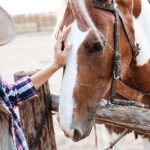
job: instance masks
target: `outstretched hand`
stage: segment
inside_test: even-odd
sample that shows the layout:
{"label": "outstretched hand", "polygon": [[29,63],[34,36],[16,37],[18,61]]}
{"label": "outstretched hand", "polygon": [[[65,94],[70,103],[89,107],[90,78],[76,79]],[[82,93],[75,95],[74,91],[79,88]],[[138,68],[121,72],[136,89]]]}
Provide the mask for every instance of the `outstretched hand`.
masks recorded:
{"label": "outstretched hand", "polygon": [[65,40],[71,29],[71,28],[69,25],[68,27],[64,26],[64,28],[59,33],[58,38],[55,45],[54,58],[54,62],[48,67],[35,74],[31,77],[32,82],[35,88],[37,89],[47,81],[57,70],[65,65],[67,61],[68,56],[72,46],[71,47],[71,43],[70,43],[65,46],[63,51],[61,50],[62,48],[62,44],[64,40]]}
{"label": "outstretched hand", "polygon": [[59,69],[60,68],[64,66],[65,64],[66,66],[67,59],[72,46],[71,43],[68,43],[64,48],[62,52],[62,49],[63,43],[66,38],[70,32],[71,30],[71,26],[64,26],[62,30],[62,31],[59,32],[57,40],[55,45],[54,52],[54,61],[53,65],[55,65],[55,67]]}

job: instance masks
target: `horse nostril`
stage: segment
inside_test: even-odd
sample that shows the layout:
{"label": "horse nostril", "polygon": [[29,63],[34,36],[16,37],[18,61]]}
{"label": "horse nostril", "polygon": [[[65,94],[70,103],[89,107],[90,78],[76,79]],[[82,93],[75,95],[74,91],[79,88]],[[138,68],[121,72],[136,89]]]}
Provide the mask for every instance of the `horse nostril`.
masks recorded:
{"label": "horse nostril", "polygon": [[77,139],[81,138],[82,136],[80,132],[81,131],[79,131],[76,129],[74,129],[74,138]]}

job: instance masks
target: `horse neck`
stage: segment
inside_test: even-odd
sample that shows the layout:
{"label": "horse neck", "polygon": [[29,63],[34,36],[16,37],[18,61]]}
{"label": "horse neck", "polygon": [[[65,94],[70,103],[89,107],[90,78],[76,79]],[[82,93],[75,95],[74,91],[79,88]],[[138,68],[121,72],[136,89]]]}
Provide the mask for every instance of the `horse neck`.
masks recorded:
{"label": "horse neck", "polygon": [[150,33],[150,21],[147,16],[149,13],[150,15],[150,5],[147,0],[142,0],[142,6],[140,15],[134,20],[135,36],[136,41],[139,45],[139,53],[135,59],[134,61],[134,58],[131,64],[132,73],[134,81],[133,79],[133,81],[137,87],[141,90],[150,90],[150,77],[149,79],[150,73],[150,41],[149,37]]}

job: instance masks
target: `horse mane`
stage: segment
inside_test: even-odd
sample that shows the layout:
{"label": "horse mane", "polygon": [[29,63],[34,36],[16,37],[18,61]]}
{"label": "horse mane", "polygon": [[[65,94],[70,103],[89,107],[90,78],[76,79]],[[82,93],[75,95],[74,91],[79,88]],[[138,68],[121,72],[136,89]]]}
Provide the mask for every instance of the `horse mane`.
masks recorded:
{"label": "horse mane", "polygon": [[[75,19],[76,20],[83,26],[86,27],[86,31],[88,28],[88,30],[92,30],[95,34],[95,35],[99,42],[101,42],[102,45],[103,43],[103,42],[101,38],[103,37],[105,39],[102,33],[100,33],[94,24],[88,11],[92,11],[92,7],[93,8],[89,3],[89,1],[85,0],[65,0],[64,2],[66,6],[65,11],[63,13],[63,18],[62,16],[61,21],[57,21],[60,23],[58,25],[57,23],[57,28],[56,35],[58,34],[59,30],[61,30],[62,29],[64,25],[68,25],[72,23]],[[86,8],[90,8],[89,10]]]}

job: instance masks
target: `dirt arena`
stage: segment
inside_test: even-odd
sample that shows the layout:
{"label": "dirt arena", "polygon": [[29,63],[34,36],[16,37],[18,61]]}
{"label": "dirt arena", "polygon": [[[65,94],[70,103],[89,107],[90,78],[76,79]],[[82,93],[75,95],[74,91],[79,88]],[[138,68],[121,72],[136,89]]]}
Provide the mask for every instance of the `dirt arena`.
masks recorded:
{"label": "dirt arena", "polygon": [[[22,71],[26,71],[38,69],[41,69],[47,66],[52,62],[53,56],[53,48],[51,38],[51,34],[47,34],[37,33],[36,34],[32,34],[22,35],[17,36],[15,40],[9,44],[0,48],[0,71],[3,78],[11,83],[13,83],[13,75],[15,72]],[[59,128],[56,119],[56,117],[54,117],[54,123],[56,139],[58,150],[98,150],[101,143],[101,142],[98,137],[98,140],[98,147],[95,146],[95,138],[94,129],[92,132],[89,137],[81,141],[82,142],[75,143],[65,137],[63,133]],[[123,150],[145,150],[142,146],[142,142],[140,138],[137,139],[139,140],[134,140],[134,137],[131,135],[127,135],[128,139],[127,144],[126,142],[126,147],[121,147],[123,148],[119,150],[125,149]],[[49,80],[51,92],[57,93],[59,94],[60,85],[61,79],[61,75],[62,71],[60,70]],[[100,132],[98,126],[97,125],[97,133],[99,137]],[[108,146],[107,144],[106,147]]]}

